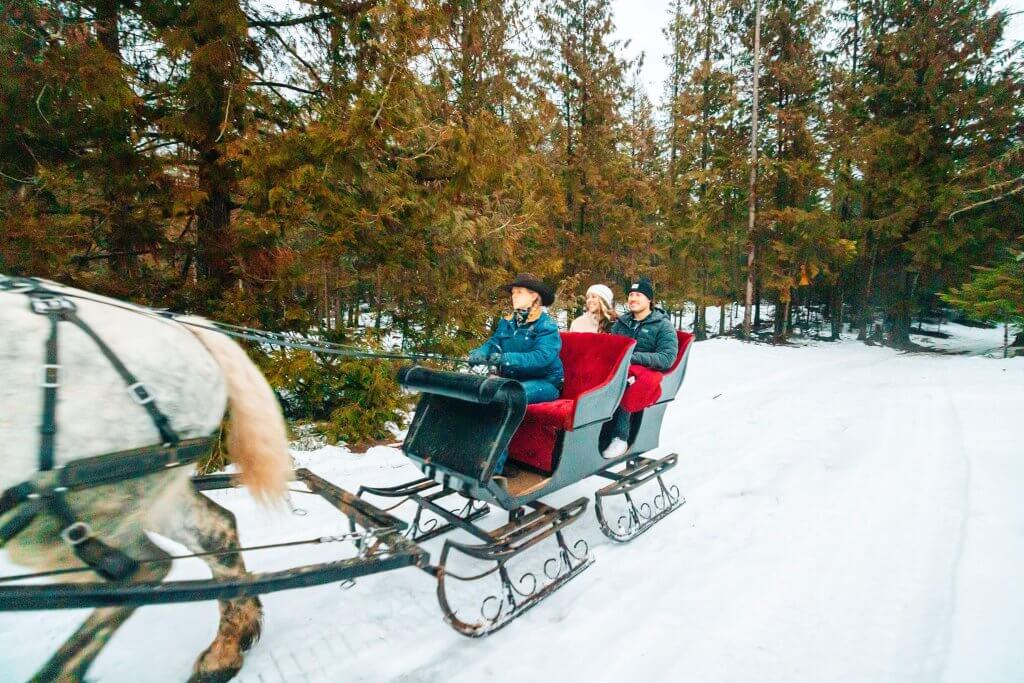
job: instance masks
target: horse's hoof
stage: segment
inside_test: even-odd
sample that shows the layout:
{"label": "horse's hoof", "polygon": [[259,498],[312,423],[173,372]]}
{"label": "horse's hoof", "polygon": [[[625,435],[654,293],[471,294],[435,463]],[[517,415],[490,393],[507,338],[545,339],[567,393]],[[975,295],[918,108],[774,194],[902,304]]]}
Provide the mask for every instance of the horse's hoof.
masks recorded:
{"label": "horse's hoof", "polygon": [[205,672],[194,672],[188,680],[188,683],[223,683],[232,679],[237,675],[241,667],[236,667]]}

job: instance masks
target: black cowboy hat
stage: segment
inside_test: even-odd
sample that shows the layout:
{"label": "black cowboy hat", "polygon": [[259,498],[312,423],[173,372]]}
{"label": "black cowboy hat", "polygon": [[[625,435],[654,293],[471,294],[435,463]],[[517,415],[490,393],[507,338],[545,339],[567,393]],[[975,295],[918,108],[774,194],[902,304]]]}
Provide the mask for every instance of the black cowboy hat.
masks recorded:
{"label": "black cowboy hat", "polygon": [[555,301],[555,292],[549,287],[538,277],[529,273],[521,273],[516,276],[514,281],[506,285],[505,289],[510,292],[513,287],[522,287],[538,293],[541,298],[541,304],[544,306],[549,306]]}

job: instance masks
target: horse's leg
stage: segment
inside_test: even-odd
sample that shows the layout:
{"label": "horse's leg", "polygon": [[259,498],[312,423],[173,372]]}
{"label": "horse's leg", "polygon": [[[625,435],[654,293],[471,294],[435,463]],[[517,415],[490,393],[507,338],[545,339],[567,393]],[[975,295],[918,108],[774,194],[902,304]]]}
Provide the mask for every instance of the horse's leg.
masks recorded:
{"label": "horse's leg", "polygon": [[[241,669],[243,651],[247,650],[259,637],[261,629],[262,605],[256,597],[219,601],[220,619],[217,637],[196,661],[192,681],[227,681]],[[178,499],[172,513],[159,522],[160,532],[186,546],[190,551],[198,553],[239,547],[239,539],[234,515],[188,485],[188,495]],[[237,578],[247,574],[241,553],[233,552],[201,557],[210,568],[214,578]]]}
{"label": "horse's leg", "polygon": [[[137,607],[111,607],[95,609],[77,630],[33,677],[31,681],[82,681],[90,665],[116,631],[132,614]],[[166,553],[142,535],[135,546],[139,551],[132,548],[127,551],[134,557],[161,561],[143,563],[132,577],[133,582],[160,581],[170,572],[171,564]]]}

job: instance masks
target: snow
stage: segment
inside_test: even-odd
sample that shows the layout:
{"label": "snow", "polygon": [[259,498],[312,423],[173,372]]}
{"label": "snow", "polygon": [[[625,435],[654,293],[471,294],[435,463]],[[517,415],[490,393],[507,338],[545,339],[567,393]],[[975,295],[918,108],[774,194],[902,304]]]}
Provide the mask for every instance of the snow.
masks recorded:
{"label": "snow", "polygon": [[[1001,358],[1003,354],[1003,334],[1002,327],[995,329],[990,329],[966,326],[956,323],[946,323],[937,328],[933,325],[925,326],[928,331],[937,330],[944,334],[949,334],[950,338],[945,338],[917,335],[911,335],[912,341],[926,348],[952,353],[962,353],[972,355],[981,355],[996,358]],[[1010,338],[1011,344],[1013,340],[1012,334]]]}
{"label": "snow", "polygon": [[[613,544],[601,535],[592,512],[567,530],[568,539],[584,538],[597,558],[593,566],[507,628],[480,641],[463,638],[442,622],[430,576],[411,568],[361,579],[348,591],[333,585],[266,595],[264,637],[248,655],[240,681],[435,681],[519,680],[646,681],[1024,681],[1024,588],[1018,579],[1024,563],[1024,463],[1018,419],[1024,412],[1024,360],[980,357],[1001,344],[1001,331],[943,326],[954,335],[943,346],[966,355],[906,354],[851,341],[782,348],[718,338],[694,347],[685,383],[666,416],[661,451],[680,453],[680,465],[665,476],[685,494],[687,504],[629,545]],[[144,607],[116,634],[89,672],[95,681],[177,681],[187,677],[193,660],[215,635],[217,611],[213,603]],[[25,680],[82,620],[85,611],[55,613],[0,613],[0,680]],[[314,496],[295,496],[307,516],[259,511],[243,490],[212,494],[238,514],[244,545],[347,532],[345,520]],[[329,447],[295,454],[299,463],[354,492],[360,484],[389,485],[419,474],[396,449],[378,447],[361,456]],[[250,569],[270,569],[338,557],[341,544],[247,554]],[[551,497],[560,505],[594,492],[604,481],[592,478]],[[207,576],[197,559],[177,562],[171,579]],[[522,569],[537,569],[547,554],[540,553]],[[441,541],[426,544],[436,560]],[[489,524],[503,521],[492,511]]]}

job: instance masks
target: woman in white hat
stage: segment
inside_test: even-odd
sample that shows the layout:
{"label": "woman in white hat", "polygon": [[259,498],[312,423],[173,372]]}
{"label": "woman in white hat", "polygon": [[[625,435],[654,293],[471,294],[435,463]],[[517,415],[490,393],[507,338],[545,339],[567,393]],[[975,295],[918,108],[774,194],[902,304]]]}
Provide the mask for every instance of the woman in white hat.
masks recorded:
{"label": "woman in white hat", "polygon": [[612,289],[602,284],[594,284],[586,292],[586,310],[582,315],[573,321],[570,327],[570,332],[580,332],[605,333],[609,332],[617,317],[614,309]]}

